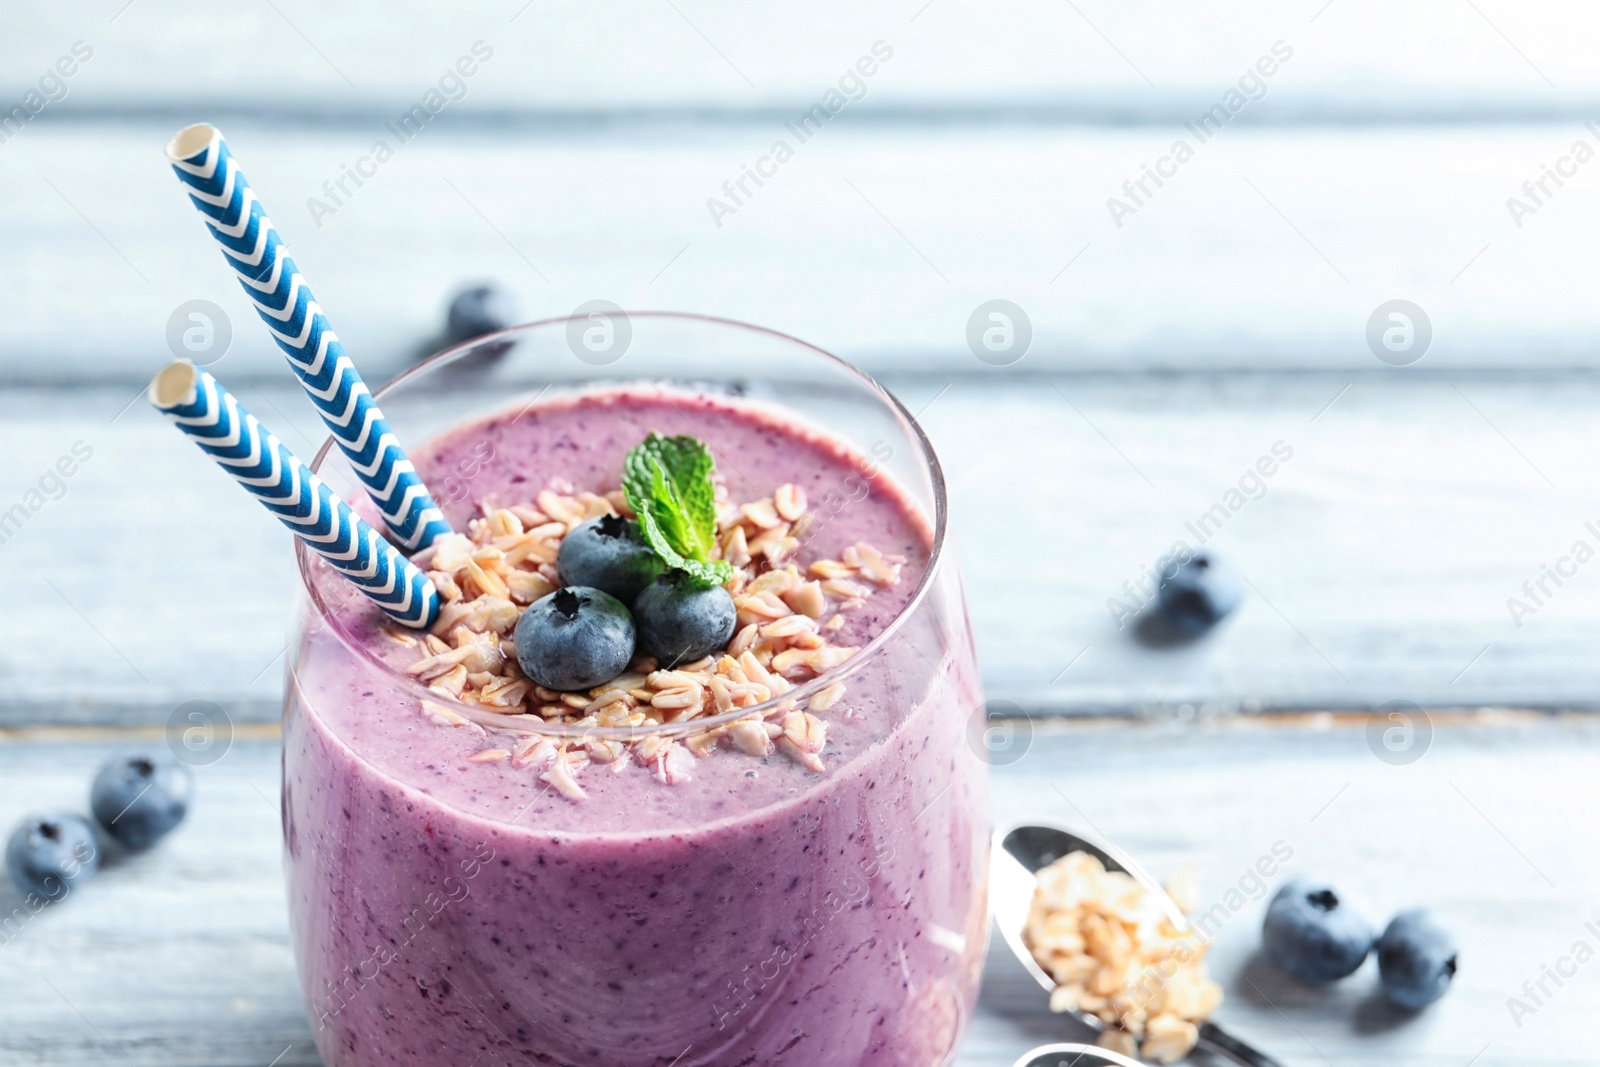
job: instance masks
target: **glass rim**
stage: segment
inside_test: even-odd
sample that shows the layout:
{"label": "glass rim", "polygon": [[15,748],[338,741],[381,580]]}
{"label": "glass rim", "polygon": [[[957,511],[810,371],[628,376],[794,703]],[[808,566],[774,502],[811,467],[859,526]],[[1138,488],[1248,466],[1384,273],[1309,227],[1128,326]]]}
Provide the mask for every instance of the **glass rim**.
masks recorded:
{"label": "glass rim", "polygon": [[[636,741],[652,736],[678,737],[700,732],[755,715],[762,718],[785,702],[799,702],[863,669],[898,633],[908,618],[924,604],[942,563],[947,532],[948,512],[945,478],[936,453],[916,417],[873,377],[843,359],[815,345],[783,332],[732,319],[704,314],[656,310],[624,311],[628,319],[652,319],[733,328],[792,344],[823,358],[863,385],[891,410],[916,445],[933,490],[933,525],[928,561],[916,588],[898,613],[848,661],[761,703],[684,721],[635,726],[606,727],[547,722],[532,714],[504,715],[430,688],[351,641],[344,628],[334,623],[310,568],[317,557],[300,538],[295,539],[296,564],[302,592],[316,616],[338,639],[342,646],[399,689],[478,724],[502,731],[544,737]],[[384,397],[478,347],[545,327],[587,320],[586,316],[566,315],[529,321],[452,345],[414,364],[371,392],[380,406]],[[308,466],[318,475],[336,443],[330,434],[316,451]]]}

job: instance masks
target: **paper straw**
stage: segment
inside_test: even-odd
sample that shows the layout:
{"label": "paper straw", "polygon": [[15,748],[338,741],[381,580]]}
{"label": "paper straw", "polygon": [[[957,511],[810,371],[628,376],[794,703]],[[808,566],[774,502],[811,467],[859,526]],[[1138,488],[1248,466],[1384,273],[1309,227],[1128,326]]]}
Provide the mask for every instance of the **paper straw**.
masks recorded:
{"label": "paper straw", "polygon": [[182,359],[167,366],[151,381],[149,400],[307,545],[394,619],[412,628],[426,628],[438,617],[439,605],[436,587],[423,573],[357,514],[236,400],[213,376]]}
{"label": "paper straw", "polygon": [[410,554],[425,548],[452,530],[387,424],[280,237],[236,163],[219,131],[206,123],[182,129],[167,146],[166,155],[251,300],[334,437],[372,497],[396,542]]}

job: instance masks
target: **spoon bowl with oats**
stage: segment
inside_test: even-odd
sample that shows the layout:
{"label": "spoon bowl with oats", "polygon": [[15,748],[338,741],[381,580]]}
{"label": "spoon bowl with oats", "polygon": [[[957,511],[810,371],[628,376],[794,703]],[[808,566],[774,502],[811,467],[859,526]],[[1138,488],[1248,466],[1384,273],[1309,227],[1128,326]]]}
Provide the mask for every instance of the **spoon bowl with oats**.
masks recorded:
{"label": "spoon bowl with oats", "polygon": [[[1125,852],[1066,828],[1045,824],[1019,824],[996,831],[991,852],[991,911],[1005,941],[1024,968],[1051,994],[1051,1009],[1070,1015],[1101,1034],[1101,1047],[1088,1051],[1107,1063],[1174,1062],[1196,1049],[1244,1067],[1279,1067],[1278,1063],[1207,1020],[1223,995],[1202,969],[1207,939],[1190,924],[1174,896]],[[1051,1054],[1088,1047],[1052,1045],[1029,1052],[1016,1067],[1055,1067]],[[1074,1061],[1069,1057],[1058,1062],[1086,1064],[1095,1060]]]}

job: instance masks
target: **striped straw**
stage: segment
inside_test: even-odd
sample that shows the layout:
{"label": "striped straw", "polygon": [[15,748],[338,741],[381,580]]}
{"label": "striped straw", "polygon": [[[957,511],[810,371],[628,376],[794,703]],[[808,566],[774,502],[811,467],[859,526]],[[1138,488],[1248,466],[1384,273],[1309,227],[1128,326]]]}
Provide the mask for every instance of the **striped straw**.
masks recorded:
{"label": "striped straw", "polygon": [[402,555],[250,414],[213,376],[182,359],[167,366],[151,381],[149,400],[307,545],[394,619],[412,628],[426,628],[438,617],[438,591],[425,574]]}
{"label": "striped straw", "polygon": [[254,305],[334,437],[372,497],[396,542],[410,554],[430,546],[451,528],[399,444],[319,306],[289,252],[236,163],[219,131],[206,123],[182,129],[167,146],[166,155]]}

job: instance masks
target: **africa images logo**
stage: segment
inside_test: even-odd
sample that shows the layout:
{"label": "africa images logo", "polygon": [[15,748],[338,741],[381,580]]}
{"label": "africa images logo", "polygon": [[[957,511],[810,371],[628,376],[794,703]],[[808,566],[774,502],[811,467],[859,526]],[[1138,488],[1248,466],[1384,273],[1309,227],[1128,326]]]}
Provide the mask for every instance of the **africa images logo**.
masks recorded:
{"label": "africa images logo", "polygon": [[470,47],[470,54],[463,54],[436,79],[436,83],[425,91],[420,99],[392,121],[384,123],[384,128],[394,139],[393,145],[384,137],[377,138],[365,153],[350,163],[341,163],[339,176],[323,181],[322,188],[323,197],[307,197],[306,206],[316,228],[321,229],[325,218],[337,214],[367,181],[377,176],[380,167],[394,158],[399,149],[416,137],[448,106],[465,98],[469,91],[469,80],[494,56],[494,49],[483,40],[478,40]]}
{"label": "africa images logo", "polygon": [[80,67],[94,56],[94,49],[82,39],[71,44],[70,54],[62,56],[36,80],[35,87],[28,89],[17,104],[0,113],[0,144],[8,142],[51,104],[65,99],[69,92],[68,80],[78,72]]}
{"label": "africa images logo", "polygon": [[1269,55],[1263,55],[1237,79],[1236,87],[1229,87],[1220,100],[1184,126],[1195,139],[1194,145],[1182,137],[1175,140],[1167,153],[1156,159],[1154,166],[1141,164],[1141,176],[1123,182],[1122,189],[1125,199],[1113,196],[1106,201],[1111,220],[1120,230],[1124,218],[1136,214],[1168,180],[1177,177],[1180,167],[1196,157],[1197,148],[1215,136],[1250,104],[1264,98],[1268,92],[1268,79],[1278,72],[1294,55],[1294,49],[1281,39],[1272,44]]}
{"label": "africa images logo", "polygon": [[752,164],[741,164],[741,175],[723,182],[722,197],[708,197],[706,203],[712,221],[720,230],[725,216],[736,214],[768,180],[777,176],[780,167],[795,156],[797,147],[806,143],[849,105],[863,99],[868,93],[868,81],[894,56],[894,48],[880,39],[871,46],[870,55],[863,55],[840,75],[834,88],[829,88],[822,97],[793,120],[784,122],[784,128],[794,139],[794,145],[784,138],[775,139],[767,154],[758,157]]}

